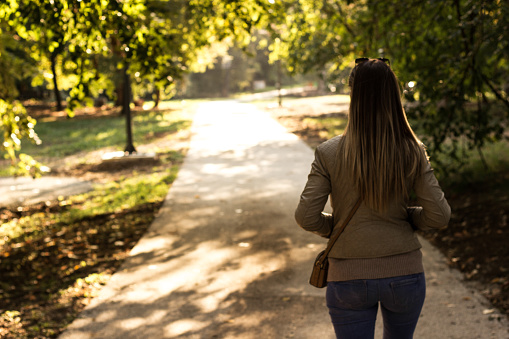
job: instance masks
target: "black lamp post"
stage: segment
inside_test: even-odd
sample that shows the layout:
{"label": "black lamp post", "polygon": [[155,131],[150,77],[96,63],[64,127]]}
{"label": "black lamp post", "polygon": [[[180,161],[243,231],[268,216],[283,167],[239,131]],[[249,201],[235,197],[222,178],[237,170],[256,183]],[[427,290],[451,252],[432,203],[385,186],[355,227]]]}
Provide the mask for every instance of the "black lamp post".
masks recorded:
{"label": "black lamp post", "polygon": [[124,74],[124,86],[123,91],[124,89],[123,102],[123,113],[126,118],[126,128],[127,142],[124,151],[129,154],[132,154],[136,152],[136,150],[133,144],[132,137],[132,123],[130,105],[131,98],[130,83],[130,79],[129,75],[127,71],[129,66],[127,62],[125,63],[123,72]]}

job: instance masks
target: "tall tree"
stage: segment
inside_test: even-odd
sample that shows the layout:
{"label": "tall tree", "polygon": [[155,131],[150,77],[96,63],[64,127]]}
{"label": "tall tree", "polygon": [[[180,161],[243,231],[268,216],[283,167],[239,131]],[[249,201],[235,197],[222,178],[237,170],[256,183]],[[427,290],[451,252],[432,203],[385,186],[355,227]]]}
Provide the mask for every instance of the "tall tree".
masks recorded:
{"label": "tall tree", "polygon": [[401,73],[401,78],[406,82],[413,81],[416,85],[413,91],[407,91],[407,98],[416,103],[408,111],[421,125],[426,134],[430,150],[445,153],[459,166],[462,162],[465,145],[469,149],[476,149],[483,160],[482,148],[486,143],[501,140],[509,120],[509,102],[506,89],[509,72],[509,43],[506,37],[509,29],[509,5],[508,1],[462,0],[447,0],[445,1],[427,1],[422,3],[370,2],[370,12],[377,15],[376,23],[372,25],[374,33],[381,38],[377,47],[384,48],[395,60],[395,66]]}
{"label": "tall tree", "polygon": [[482,158],[482,148],[486,143],[502,139],[509,120],[509,102],[507,94],[507,78],[509,74],[509,43],[507,38],[509,26],[509,5],[508,1],[474,0],[415,1],[409,0],[401,1],[361,0],[357,1],[325,0],[301,0],[297,2],[285,2],[288,14],[283,22],[277,22],[280,32],[277,50],[281,57],[287,60],[289,70],[296,72],[327,67],[335,76],[351,66],[355,57],[364,56],[376,57],[383,54],[390,59],[401,80],[406,84],[411,81],[415,87],[406,89],[406,98],[414,103],[407,108],[409,113],[422,128],[423,136],[431,152],[447,153],[457,166],[462,164],[461,144],[478,151]]}
{"label": "tall tree", "polygon": [[[250,31],[258,25],[267,9],[265,4],[256,0],[242,1],[210,0],[206,1],[179,0],[170,2],[150,1],[121,2],[115,1],[104,3],[80,3],[80,6],[93,6],[93,11],[84,11],[88,13],[95,13],[99,18],[94,26],[92,35],[97,35],[99,40],[106,42],[105,48],[119,58],[119,67],[124,71],[124,96],[123,111],[126,115],[128,140],[126,151],[131,153],[135,150],[130,138],[129,81],[130,74],[135,74],[139,77],[150,77],[158,87],[170,84],[197,61],[200,50],[229,36],[248,44]],[[82,92],[70,93],[81,98],[88,83],[82,82]]]}
{"label": "tall tree", "polygon": [[19,36],[31,44],[31,53],[34,60],[40,61],[39,65],[43,64],[44,58],[49,61],[57,110],[63,110],[62,102],[62,98],[59,87],[59,73],[56,71],[60,68],[58,64],[59,59],[72,38],[72,13],[68,5],[67,1],[57,0],[43,1],[34,0],[30,1],[11,1],[12,13],[9,19],[11,25]]}
{"label": "tall tree", "polygon": [[[71,73],[77,79],[71,89],[67,107],[69,116],[79,104],[97,94],[97,87],[112,86],[115,70],[122,70],[121,80],[124,84],[123,111],[126,115],[127,135],[126,151],[133,152],[129,111],[131,97],[129,85],[130,78],[134,74],[136,78],[148,78],[158,90],[170,85],[185,72],[204,60],[202,51],[212,44],[232,38],[245,45],[250,41],[250,32],[270,16],[272,4],[256,0],[199,0],[154,1],[150,0],[122,1],[118,0],[110,1],[98,0],[80,1],[58,0],[9,0],[0,4],[1,23],[21,39],[21,43],[31,51],[31,56],[41,64],[45,58],[50,62],[57,104],[61,103],[58,87],[58,67],[60,63],[60,74]],[[100,66],[100,62],[109,63],[109,67]],[[213,62],[213,58],[208,58],[208,62]]]}

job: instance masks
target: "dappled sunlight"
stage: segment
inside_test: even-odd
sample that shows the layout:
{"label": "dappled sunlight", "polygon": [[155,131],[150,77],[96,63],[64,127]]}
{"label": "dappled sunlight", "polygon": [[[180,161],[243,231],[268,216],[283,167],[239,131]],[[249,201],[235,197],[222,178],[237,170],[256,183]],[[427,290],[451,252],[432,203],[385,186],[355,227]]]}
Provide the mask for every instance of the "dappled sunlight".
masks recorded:
{"label": "dappled sunlight", "polygon": [[[145,266],[148,258],[139,261],[137,256],[145,254],[138,250],[132,254],[131,265],[138,262],[139,266],[129,267],[117,274],[120,281],[119,288],[125,291],[123,295],[122,302],[152,303],[162,295],[167,295],[173,292],[192,292],[198,290],[205,296],[192,300],[187,300],[203,312],[211,312],[217,309],[230,294],[245,290],[248,286],[259,278],[285,269],[288,260],[287,255],[275,255],[271,249],[263,250],[253,250],[262,237],[254,231],[244,233],[240,239],[228,245],[218,240],[203,241],[191,251],[185,248],[175,248],[166,252],[169,258],[176,257],[178,253],[189,252],[183,255],[179,256],[179,260],[165,260],[165,257],[147,261],[155,263]],[[156,250],[165,246],[171,247],[171,241],[157,239],[149,245]],[[139,289],[139,284],[151,280],[143,289]],[[284,244],[292,245],[290,239],[281,239]],[[102,314],[101,317],[106,319],[112,315]]]}
{"label": "dappled sunlight", "polygon": [[221,171],[223,175],[231,177],[241,174],[247,171],[255,171],[259,170],[259,166],[255,164],[247,164],[243,166],[228,167],[226,164],[205,164],[202,169],[203,173],[213,174]]}
{"label": "dappled sunlight", "polygon": [[133,330],[141,326],[142,326],[146,325],[146,321],[144,318],[138,317],[134,317],[127,320],[125,320],[120,323],[121,327],[127,330]]}
{"label": "dappled sunlight", "polygon": [[188,332],[193,331],[198,331],[207,326],[206,323],[190,319],[182,319],[184,320],[179,320],[164,327],[164,332],[165,336],[173,337],[182,335]]}
{"label": "dappled sunlight", "polygon": [[[249,105],[211,103],[206,111],[198,112],[193,131],[201,130],[192,140],[188,155],[154,223],[132,251],[130,257],[101,293],[107,302],[98,302],[89,308],[84,317],[105,318],[113,308],[116,312],[115,320],[96,322],[76,331],[87,331],[90,326],[99,328],[97,335],[107,337],[119,331],[129,331],[132,336],[185,338],[189,337],[254,338],[264,337],[275,338],[291,332],[313,311],[312,317],[326,318],[326,310],[322,305],[324,291],[308,287],[309,269],[318,249],[326,242],[318,237],[311,237],[294,223],[293,213],[312,161],[313,152],[266,114],[253,110]],[[292,304],[292,315],[283,310]],[[139,318],[147,319],[146,325],[140,325]],[[157,320],[149,317],[159,311]],[[159,331],[151,324],[160,323]],[[223,121],[231,125],[224,129]]]}
{"label": "dappled sunlight", "polygon": [[210,248],[208,245],[200,246],[190,259],[195,259],[196,264],[189,268],[200,276],[207,277],[203,284],[197,284],[201,292],[206,294],[205,297],[196,301],[202,312],[211,312],[217,309],[226,298],[232,293],[244,290],[251,283],[260,277],[277,271],[284,268],[286,263],[284,258],[276,256],[271,250],[246,253],[251,251],[248,246],[242,247],[236,244],[227,249],[221,248]]}
{"label": "dappled sunlight", "polygon": [[[435,292],[434,308],[424,311],[416,336],[424,338],[507,338],[508,324],[495,308],[509,315],[507,208],[509,103],[507,29],[509,25],[509,1],[282,1],[273,0],[91,1],[35,1],[7,0],[0,2],[0,116],[5,140],[0,142],[0,174],[78,178],[98,184],[78,186],[87,194],[76,195],[77,185],[47,188],[31,182],[5,192],[0,233],[0,337],[54,338],[86,307],[60,339],[197,338],[313,338],[328,339],[334,336],[325,305],[324,291],[308,286],[311,262],[328,241],[299,228],[293,216],[313,161],[313,149],[345,131],[358,77],[368,56],[383,60],[398,77],[394,99],[399,106],[400,93],[411,126],[427,146],[438,178],[446,176],[444,191],[453,211],[449,226],[428,236],[446,256],[450,269],[459,268],[483,295],[464,289],[460,278],[441,280],[449,270],[442,261],[430,275],[429,296]],[[102,155],[119,151],[120,157],[105,159]],[[332,219],[343,219],[341,208]]]}
{"label": "dappled sunlight", "polygon": [[95,136],[95,140],[102,140],[107,139],[112,137],[116,132],[115,130],[109,130],[111,131],[97,133]]}
{"label": "dappled sunlight", "polygon": [[107,322],[115,319],[117,313],[112,310],[107,310],[107,311],[100,313],[95,319],[95,321],[103,322]]}
{"label": "dappled sunlight", "polygon": [[[236,156],[244,150],[257,145],[263,140],[298,140],[295,135],[288,133],[284,133],[284,128],[275,122],[267,123],[267,119],[259,119],[259,115],[268,115],[267,113],[255,110],[254,106],[244,105],[242,111],[238,112],[238,104],[234,102],[215,102],[200,106],[197,114],[203,114],[203,119],[200,123],[193,126],[194,137],[191,143],[199,143],[206,142],[209,147],[201,147],[193,148],[198,156],[207,156],[216,155],[226,152],[233,152],[229,155]],[[242,128],[247,124],[249,128]]]}

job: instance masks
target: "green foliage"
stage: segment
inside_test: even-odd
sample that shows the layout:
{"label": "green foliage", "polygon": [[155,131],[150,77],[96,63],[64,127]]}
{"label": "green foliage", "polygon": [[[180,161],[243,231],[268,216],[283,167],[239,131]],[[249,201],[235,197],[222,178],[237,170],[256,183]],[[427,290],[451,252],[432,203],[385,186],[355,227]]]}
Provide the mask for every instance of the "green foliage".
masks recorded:
{"label": "green foliage", "polygon": [[[466,192],[472,189],[472,187],[486,187],[496,188],[498,184],[494,183],[507,176],[509,169],[509,141],[501,141],[496,143],[487,143],[483,148],[482,154],[474,149],[472,150],[468,149],[466,141],[458,146],[457,157],[463,157],[464,162],[460,169],[456,169],[453,176],[445,170],[439,173],[439,178],[448,177],[444,183],[447,189],[454,191],[459,191]],[[457,161],[446,153],[440,153],[431,159],[433,164],[442,164],[443,169],[455,168],[457,165]],[[488,174],[486,171],[486,164],[490,170]]]}
{"label": "green foliage", "polygon": [[[24,1],[11,0],[0,5],[0,53],[0,66],[7,71],[0,75],[0,94],[8,93],[8,101],[16,97],[12,79],[20,79],[31,73],[34,78],[50,80],[57,96],[59,86],[70,87],[68,107],[70,116],[73,109],[101,93],[120,97],[124,79],[121,70],[126,69],[134,80],[136,94],[158,93],[154,96],[158,101],[161,93],[174,93],[175,82],[190,70],[204,70],[234,44],[247,51],[255,29],[261,29],[267,35],[255,38],[271,49],[271,61],[284,66],[294,74],[316,71],[335,82],[339,76],[345,77],[355,57],[384,55],[392,60],[392,65],[405,85],[412,80],[417,85],[411,89],[405,87],[409,115],[417,121],[431,153],[446,153],[460,166],[462,162],[459,144],[466,140],[467,149],[477,149],[480,153],[485,144],[503,139],[509,116],[507,78],[509,71],[509,5],[508,1],[470,0],[385,1],[375,0],[346,1],[328,0],[271,1],[248,0],[104,1],[33,0]],[[39,72],[28,66],[30,60],[37,62]]]}
{"label": "green foliage", "polygon": [[348,58],[355,46],[353,33],[351,29],[352,22],[359,19],[358,17],[363,8],[362,1],[355,4],[349,4],[342,1],[334,1],[303,0],[299,1],[284,1],[277,10],[282,11],[285,15],[276,15],[271,26],[274,39],[272,46],[274,60],[284,60],[290,72],[298,74],[317,70],[322,71],[333,63],[341,62],[341,58]]}
{"label": "green foliage", "polygon": [[0,19],[0,69],[2,70],[0,73],[0,98],[7,100],[15,99],[18,94],[16,87],[16,80],[24,78],[37,71],[34,66],[35,62],[30,56],[28,52],[20,42],[19,36],[15,36],[10,32],[6,22]]}
{"label": "green foliage", "polygon": [[509,12],[509,3],[501,1],[452,1],[428,1],[419,5],[412,3],[405,4],[373,3],[372,11],[378,13],[379,21],[375,29],[380,35],[385,37],[384,45],[376,46],[384,49],[395,58],[394,66],[400,73],[400,77],[404,82],[413,81],[417,84],[414,91],[408,91],[406,97],[411,101],[417,102],[408,109],[409,115],[415,119],[424,132],[425,139],[431,151],[437,153],[444,153],[454,161],[453,165],[445,166],[451,169],[463,165],[467,149],[481,152],[486,143],[496,142],[504,138],[504,131],[508,122],[509,103],[506,91],[506,79],[509,72],[509,44],[505,38],[508,31],[509,23],[507,16]]}
{"label": "green foliage", "polygon": [[[36,123],[35,119],[30,117],[20,102],[13,100],[18,94],[15,84],[16,79],[21,78],[34,69],[32,65],[32,60],[24,50],[19,45],[17,39],[6,31],[7,26],[5,21],[0,20],[0,68],[2,71],[0,73],[0,126],[2,133],[0,140],[0,153],[3,153],[5,158],[10,160],[12,168],[11,173],[17,175],[22,175],[29,174],[33,176],[39,175],[43,169],[42,165],[35,161],[29,156],[25,154],[16,154],[20,149],[22,140],[27,139],[35,143],[40,143],[38,136],[34,131],[34,127]],[[0,6],[0,15],[6,16],[6,9]]]}
{"label": "green foliage", "polygon": [[[507,77],[509,73],[509,42],[506,38],[509,32],[509,3],[505,1],[471,0],[421,1],[390,1],[368,0],[359,1],[319,0],[302,0],[297,2],[284,2],[286,16],[283,21],[277,21],[273,30],[275,39],[272,48],[275,58],[286,59],[290,71],[297,72],[328,69],[332,76],[344,75],[353,65],[354,57],[377,57],[382,54],[391,59],[392,66],[404,84],[412,81],[417,85],[411,90],[406,86],[406,99],[412,102],[407,111],[417,122],[431,153],[445,153],[455,162],[448,168],[461,166],[463,159],[460,149],[476,149],[480,152],[486,143],[495,142],[504,138],[504,132],[509,121],[509,102],[507,94]],[[459,144],[466,144],[467,148],[461,148]]]}
{"label": "green foliage", "polygon": [[1,124],[3,128],[3,142],[1,146],[3,150],[7,151],[7,155],[13,160],[15,159],[15,151],[20,150],[21,138],[26,137],[33,140],[40,145],[40,141],[34,131],[36,121],[26,114],[26,111],[22,105],[18,103],[10,103],[0,100],[0,112]]}
{"label": "green foliage", "polygon": [[25,138],[32,141],[35,144],[40,144],[41,142],[34,130],[36,121],[27,114],[23,106],[18,102],[11,103],[0,99],[0,125],[3,131],[0,148],[0,152],[4,153],[4,157],[10,160],[14,175],[24,175],[29,174],[33,176],[38,176],[46,168],[25,153],[17,154],[21,147],[21,140]]}
{"label": "green foliage", "polygon": [[[76,82],[70,92],[69,111],[73,110],[81,102],[94,94],[94,81],[100,77],[102,72],[109,74],[109,78],[115,78],[118,71],[128,64],[130,74],[136,74],[136,78],[147,79],[158,88],[170,85],[197,62],[204,66],[204,62],[211,63],[215,60],[203,58],[202,50],[206,49],[213,44],[230,37],[246,43],[250,40],[249,32],[260,22],[268,6],[260,1],[237,1],[215,0],[201,1],[183,0],[163,2],[159,1],[76,1],[57,0],[47,1],[32,0],[28,1],[11,1],[10,8],[2,7],[8,18],[9,27],[30,47],[32,57],[43,64],[44,59],[50,60],[55,89],[57,73],[55,69],[58,62],[63,73],[76,75]],[[110,67],[102,67],[105,62]]]}
{"label": "green foliage", "polygon": [[[9,91],[9,101],[16,97],[14,81],[32,77],[34,84],[38,83],[54,89],[58,110],[62,110],[59,88],[70,88],[67,109],[68,115],[72,117],[76,108],[84,104],[91,105],[91,98],[103,93],[111,97],[117,96],[117,102],[121,102],[122,88],[130,85],[123,75],[123,69],[135,79],[136,94],[142,94],[151,91],[157,94],[157,102],[161,93],[174,93],[174,82],[190,69],[202,70],[214,62],[221,49],[216,47],[222,40],[229,46],[235,40],[242,45],[249,44],[251,31],[261,24],[269,11],[269,3],[256,0],[241,1],[213,0],[200,1],[190,0],[162,1],[106,1],[32,0],[24,1],[11,0],[0,3],[0,67],[9,71],[0,73],[0,95]],[[20,61],[31,59],[38,67],[25,67]],[[15,50],[18,55],[11,57]]]}

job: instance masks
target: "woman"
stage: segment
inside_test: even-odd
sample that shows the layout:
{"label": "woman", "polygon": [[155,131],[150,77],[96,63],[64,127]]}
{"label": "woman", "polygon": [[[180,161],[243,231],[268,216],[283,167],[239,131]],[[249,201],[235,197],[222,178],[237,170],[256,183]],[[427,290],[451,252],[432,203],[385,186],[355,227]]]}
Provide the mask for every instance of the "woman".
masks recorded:
{"label": "woman", "polygon": [[[356,65],[350,75],[351,99],[348,124],[343,135],[332,138],[317,147],[312,168],[295,214],[297,223],[306,230],[327,238],[331,237],[359,199],[363,202],[329,253],[329,268],[326,298],[331,318],[337,337],[342,339],[359,338],[363,339],[374,338],[375,322],[379,303],[384,323],[384,339],[399,339],[412,338],[425,299],[425,281],[422,262],[421,246],[413,229],[438,229],[447,225],[450,217],[450,208],[434,175],[423,146],[410,127],[402,107],[398,80],[385,59],[363,59],[356,59]],[[413,191],[420,207],[408,208],[409,194]],[[331,196],[332,216],[322,212],[329,195]]]}

